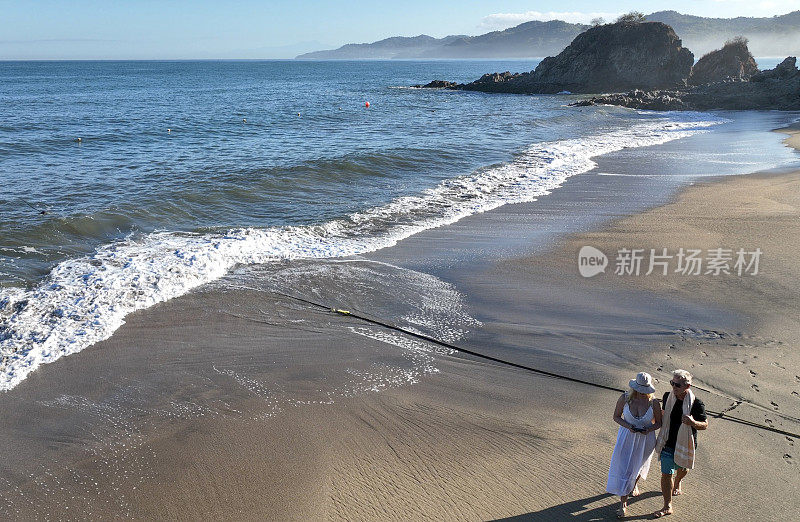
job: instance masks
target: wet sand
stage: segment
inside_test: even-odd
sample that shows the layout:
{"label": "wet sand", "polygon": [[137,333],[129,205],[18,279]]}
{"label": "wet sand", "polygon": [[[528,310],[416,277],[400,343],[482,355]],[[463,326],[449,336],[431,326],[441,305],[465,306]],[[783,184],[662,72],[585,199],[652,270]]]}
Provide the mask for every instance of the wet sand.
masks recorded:
{"label": "wet sand", "polygon": [[[658,207],[626,217],[631,208],[597,204],[610,180],[575,179],[538,204],[511,206],[407,239],[396,247],[344,262],[279,263],[240,270],[224,280],[134,315],[107,341],[43,367],[4,397],[0,429],[0,517],[9,518],[268,519],[272,520],[361,519],[533,520],[614,518],[616,499],[603,492],[616,430],[611,418],[616,393],[490,363],[283,296],[289,294],[442,335],[458,345],[524,364],[619,388],[639,369],[657,376],[660,395],[673,367],[688,368],[707,391],[697,392],[711,410],[721,411],[744,399],[729,415],[800,433],[800,385],[797,329],[800,283],[800,172],[750,175],[696,183],[669,202],[644,198],[636,204]],[[799,506],[793,489],[800,475],[794,439],[721,419],[711,419],[711,428],[700,435],[697,464],[674,506],[682,518],[758,519],[793,518]],[[620,248],[762,248],[761,273],[750,277],[672,276],[621,277],[608,273],[586,280],[577,273],[577,250],[588,243],[610,254]],[[660,507],[656,462],[640,496],[630,505],[631,518],[643,517]],[[575,220],[562,226],[572,235],[555,243],[529,225],[567,214]],[[604,212],[583,215],[580,201]]]}

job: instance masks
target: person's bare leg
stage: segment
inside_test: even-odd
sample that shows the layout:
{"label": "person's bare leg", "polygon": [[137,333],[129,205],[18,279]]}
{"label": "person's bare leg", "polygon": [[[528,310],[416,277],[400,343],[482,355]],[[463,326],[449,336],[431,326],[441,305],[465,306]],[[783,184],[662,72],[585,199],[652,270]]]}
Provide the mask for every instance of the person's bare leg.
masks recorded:
{"label": "person's bare leg", "polygon": [[654,513],[654,518],[659,518],[673,513],[672,505],[671,505],[673,486],[673,475],[662,473],[661,484],[662,493],[664,500],[664,506],[661,510]]}
{"label": "person's bare leg", "polygon": [[618,508],[617,517],[620,518],[624,518],[626,515],[627,504],[627,500],[628,496],[621,496],[620,499],[621,500],[619,510]]}
{"label": "person's bare leg", "polygon": [[630,494],[631,497],[635,497],[639,495],[638,482],[641,478],[640,474],[636,480],[632,491]]}
{"label": "person's bare leg", "polygon": [[672,496],[682,495],[681,483],[682,479],[687,475],[688,471],[686,468],[679,468],[677,471],[672,492]]}

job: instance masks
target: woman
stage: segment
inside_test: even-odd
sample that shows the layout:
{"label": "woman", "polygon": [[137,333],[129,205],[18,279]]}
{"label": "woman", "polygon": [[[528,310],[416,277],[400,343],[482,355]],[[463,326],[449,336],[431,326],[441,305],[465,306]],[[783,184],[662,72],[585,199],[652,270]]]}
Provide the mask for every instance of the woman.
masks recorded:
{"label": "woman", "polygon": [[618,432],[616,444],[612,456],[607,485],[607,492],[622,497],[618,515],[621,518],[625,516],[628,496],[636,496],[638,492],[637,484],[639,479],[645,480],[649,470],[651,457],[656,443],[655,431],[661,427],[662,411],[658,400],[654,398],[655,389],[652,384],[652,376],[642,371],[629,383],[630,391],[622,394],[615,407],[613,418],[615,422],[621,426]]}

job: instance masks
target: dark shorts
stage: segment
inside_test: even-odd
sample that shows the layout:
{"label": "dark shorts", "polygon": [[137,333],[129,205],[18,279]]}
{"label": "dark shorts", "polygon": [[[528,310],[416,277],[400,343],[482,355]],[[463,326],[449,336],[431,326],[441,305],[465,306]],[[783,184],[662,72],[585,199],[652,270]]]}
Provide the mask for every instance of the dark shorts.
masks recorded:
{"label": "dark shorts", "polygon": [[677,466],[674,460],[674,449],[670,448],[664,448],[660,454],[661,470],[663,474],[673,475],[679,470],[684,468]]}

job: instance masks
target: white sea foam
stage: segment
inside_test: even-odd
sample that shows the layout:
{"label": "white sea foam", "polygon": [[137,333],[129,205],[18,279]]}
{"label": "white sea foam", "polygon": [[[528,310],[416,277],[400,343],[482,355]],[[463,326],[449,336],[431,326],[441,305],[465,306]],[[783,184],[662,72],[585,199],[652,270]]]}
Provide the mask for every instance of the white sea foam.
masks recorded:
{"label": "white sea foam", "polygon": [[725,121],[702,113],[670,114],[606,134],[532,145],[512,162],[441,182],[438,186],[341,219],[314,226],[234,229],[225,234],[197,234],[162,232],[101,247],[90,257],[68,260],[55,267],[45,282],[32,290],[0,289],[0,391],[13,388],[38,366],[79,351],[110,336],[122,324],[129,313],[181,295],[198,286],[221,277],[235,265],[259,263],[280,258],[328,258],[355,255],[387,247],[420,231],[456,222],[463,217],[494,209],[505,204],[532,201],[560,186],[569,177],[591,170],[595,165],[591,158],[626,148],[656,145],[695,134]]}

